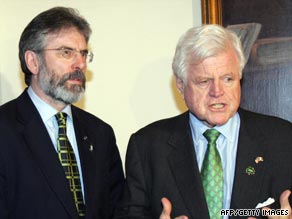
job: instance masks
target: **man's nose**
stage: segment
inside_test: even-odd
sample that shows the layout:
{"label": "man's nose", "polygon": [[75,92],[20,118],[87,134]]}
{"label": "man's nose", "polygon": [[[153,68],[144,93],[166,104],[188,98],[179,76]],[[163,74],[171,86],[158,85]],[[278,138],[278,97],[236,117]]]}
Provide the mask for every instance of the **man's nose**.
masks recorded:
{"label": "man's nose", "polygon": [[214,97],[219,97],[219,96],[223,95],[224,91],[222,83],[218,80],[213,80],[215,81],[212,81],[210,88],[209,94]]}
{"label": "man's nose", "polygon": [[74,59],[72,66],[74,70],[78,69],[85,70],[86,68],[86,57],[82,56],[82,54],[78,53],[76,53]]}

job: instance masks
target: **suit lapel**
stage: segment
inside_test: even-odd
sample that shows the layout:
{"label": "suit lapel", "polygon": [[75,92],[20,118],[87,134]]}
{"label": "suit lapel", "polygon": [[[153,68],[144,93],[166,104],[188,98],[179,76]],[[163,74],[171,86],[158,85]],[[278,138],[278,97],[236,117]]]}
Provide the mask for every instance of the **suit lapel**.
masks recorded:
{"label": "suit lapel", "polygon": [[17,106],[18,114],[18,119],[22,125],[23,129],[23,136],[27,146],[31,152],[33,157],[45,179],[46,179],[49,185],[65,208],[71,217],[72,218],[76,218],[77,214],[77,211],[70,191],[62,168],[56,152],[50,138],[45,126],[42,121],[40,116],[29,97],[25,91],[18,99]]}
{"label": "suit lapel", "polygon": [[186,206],[189,211],[192,218],[196,218],[205,219],[209,218],[208,213],[207,206],[205,200],[203,189],[201,182],[200,173],[198,167],[189,125],[188,117],[188,113],[184,114],[182,122],[178,125],[176,130],[172,134],[169,143],[172,147],[172,151],[168,157],[168,161],[176,182],[182,198]]}
{"label": "suit lapel", "polygon": [[[94,144],[92,136],[86,129],[87,125],[83,123],[81,118],[76,113],[72,105],[72,110],[74,121],[74,126],[77,143],[80,156],[80,160],[82,168],[83,178],[84,184],[87,185],[83,187],[85,187],[85,192],[86,194],[91,194],[91,183],[96,181],[95,180],[96,174],[93,173],[97,170],[94,167],[96,166],[94,156],[99,148],[96,144]],[[88,197],[88,195],[84,196]]]}
{"label": "suit lapel", "polygon": [[[105,160],[103,156],[105,152],[102,146],[105,143],[101,141],[102,137],[97,136],[95,133],[102,133],[96,129],[93,134],[87,127],[89,126],[84,121],[84,119],[78,112],[74,106],[72,106],[72,112],[74,120],[74,126],[76,138],[78,146],[83,177],[84,189],[85,193],[86,211],[91,213],[97,211],[97,202],[96,197],[101,197],[96,193],[100,193],[99,189],[102,189],[102,184],[100,185],[98,184],[103,183],[104,178],[105,178],[103,174],[105,173],[103,169]],[[95,217],[97,216],[91,215],[86,215],[89,217]]]}
{"label": "suit lapel", "polygon": [[[260,162],[256,163],[255,160],[258,157],[265,157],[265,149],[264,151],[265,143],[261,139],[261,137],[257,132],[256,128],[253,126],[256,124],[247,124],[245,118],[241,116],[241,123],[239,135],[236,164],[232,197],[231,208],[235,209],[239,208],[252,209],[257,205],[261,188],[263,181],[265,169],[265,162]],[[252,170],[252,174],[247,174],[248,170]]]}

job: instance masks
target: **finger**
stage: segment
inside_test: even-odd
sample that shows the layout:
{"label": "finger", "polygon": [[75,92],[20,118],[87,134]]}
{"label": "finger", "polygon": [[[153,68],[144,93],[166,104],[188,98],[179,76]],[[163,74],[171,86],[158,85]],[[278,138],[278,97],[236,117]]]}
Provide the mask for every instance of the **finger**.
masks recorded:
{"label": "finger", "polygon": [[161,200],[161,201],[163,208],[162,214],[165,218],[166,219],[168,216],[170,219],[170,216],[172,208],[171,202],[166,198],[163,197]]}
{"label": "finger", "polygon": [[282,209],[290,209],[291,207],[289,203],[289,197],[291,193],[291,191],[290,190],[286,190],[281,194],[280,199],[281,210]]}
{"label": "finger", "polygon": [[[163,210],[161,214],[159,219],[171,219],[170,215],[172,210],[172,205],[170,201],[166,198],[162,198],[161,201],[163,208]],[[175,217],[175,219],[188,219],[188,217],[184,215],[180,215],[182,216]]]}

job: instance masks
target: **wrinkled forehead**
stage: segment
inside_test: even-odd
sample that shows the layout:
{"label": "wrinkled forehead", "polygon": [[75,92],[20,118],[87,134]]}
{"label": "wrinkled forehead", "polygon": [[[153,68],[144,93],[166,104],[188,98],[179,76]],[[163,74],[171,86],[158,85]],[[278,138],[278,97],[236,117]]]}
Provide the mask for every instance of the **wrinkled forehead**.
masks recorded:
{"label": "wrinkled forehead", "polygon": [[202,63],[192,66],[192,71],[203,74],[227,74],[231,73],[236,74],[240,74],[240,71],[238,65],[233,64],[227,65],[209,65]]}
{"label": "wrinkled forehead", "polygon": [[46,35],[45,42],[46,45],[63,44],[70,44],[75,43],[82,44],[86,45],[87,43],[85,38],[83,34],[78,30],[74,27],[70,27],[72,28],[64,28],[59,30],[55,32],[52,32]]}
{"label": "wrinkled forehead", "polygon": [[84,34],[75,27],[63,27],[65,28],[56,29],[58,30],[51,31],[45,34],[47,37],[48,38],[56,38],[65,36],[70,35],[76,35],[76,34],[80,35],[85,38]]}
{"label": "wrinkled forehead", "polygon": [[225,74],[229,73],[238,74],[240,75],[240,68],[239,64],[238,59],[234,52],[229,50],[229,51],[220,54],[216,56],[209,57],[205,59],[199,63],[194,63],[190,65],[191,67],[191,71],[194,71],[203,74]]}

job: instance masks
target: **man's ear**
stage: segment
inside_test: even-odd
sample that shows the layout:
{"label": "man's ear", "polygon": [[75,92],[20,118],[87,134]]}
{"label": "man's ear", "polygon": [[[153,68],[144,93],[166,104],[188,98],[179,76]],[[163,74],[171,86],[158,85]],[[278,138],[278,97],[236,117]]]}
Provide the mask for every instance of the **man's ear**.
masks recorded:
{"label": "man's ear", "polygon": [[177,88],[178,88],[179,92],[183,95],[184,93],[184,83],[182,79],[177,77],[176,75],[175,79]]}
{"label": "man's ear", "polygon": [[31,73],[35,75],[38,74],[39,70],[39,61],[38,57],[36,53],[30,50],[29,50],[25,52],[25,60],[27,67],[31,72]]}

